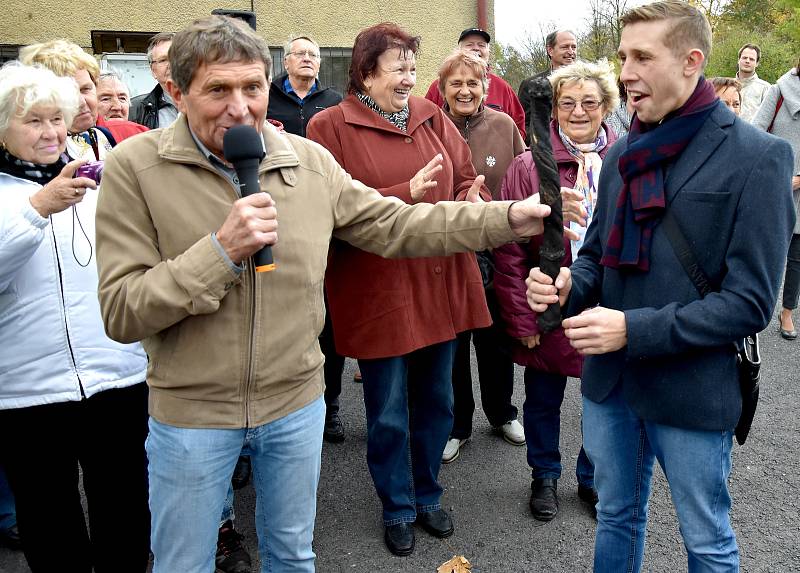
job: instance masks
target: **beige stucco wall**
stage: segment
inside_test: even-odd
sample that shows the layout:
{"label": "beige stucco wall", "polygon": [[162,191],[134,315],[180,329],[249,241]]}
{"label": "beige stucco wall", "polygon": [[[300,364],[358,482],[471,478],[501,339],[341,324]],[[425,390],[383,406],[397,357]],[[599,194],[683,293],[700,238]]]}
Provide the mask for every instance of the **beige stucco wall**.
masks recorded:
{"label": "beige stucco wall", "polygon": [[[423,39],[418,62],[418,86],[415,93],[422,96],[434,78],[438,65],[454,46],[461,30],[477,25],[477,0],[451,0],[444,2],[425,0],[388,1],[330,0],[300,1],[294,0],[254,1],[259,31],[271,45],[282,45],[291,33],[311,34],[324,47],[350,47],[357,32],[364,27],[383,21],[395,21]],[[57,38],[65,38],[75,42],[92,52],[90,30],[137,31],[149,32],[179,29],[195,18],[209,13],[214,8],[250,10],[250,2],[219,2],[199,0],[167,1],[159,0],[68,3],[58,0],[5,0],[5,17],[0,20],[0,44],[25,44]],[[487,0],[490,24],[493,24],[493,0]]]}

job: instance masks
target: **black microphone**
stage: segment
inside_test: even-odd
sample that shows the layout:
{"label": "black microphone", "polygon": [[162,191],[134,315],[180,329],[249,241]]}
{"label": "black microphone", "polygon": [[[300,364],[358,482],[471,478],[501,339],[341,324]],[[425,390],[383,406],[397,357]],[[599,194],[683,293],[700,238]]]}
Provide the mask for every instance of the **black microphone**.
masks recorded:
{"label": "black microphone", "polygon": [[[253,127],[246,125],[235,125],[228,129],[224,135],[223,142],[223,152],[226,160],[232,164],[238,176],[240,192],[242,197],[248,196],[261,192],[258,174],[259,164],[266,154],[265,148],[262,137]],[[253,255],[256,272],[267,272],[275,269],[270,245],[266,245]]]}

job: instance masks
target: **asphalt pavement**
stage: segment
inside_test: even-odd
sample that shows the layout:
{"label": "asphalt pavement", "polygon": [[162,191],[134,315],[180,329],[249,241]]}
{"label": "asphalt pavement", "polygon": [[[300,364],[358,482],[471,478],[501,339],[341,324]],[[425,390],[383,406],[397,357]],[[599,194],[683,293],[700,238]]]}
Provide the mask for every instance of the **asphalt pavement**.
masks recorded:
{"label": "asphalt pavement", "polygon": [[[570,380],[562,412],[562,453],[564,469],[559,485],[560,513],[550,524],[533,520],[528,509],[530,478],[524,447],[513,447],[494,434],[482,412],[473,355],[476,407],[473,436],[454,463],[444,466],[439,477],[445,489],[442,505],[452,513],[456,533],[449,539],[437,540],[418,529],[415,553],[405,559],[392,556],[384,547],[381,511],[366,465],[366,429],[361,385],[353,382],[354,361],[347,360],[341,403],[347,438],[343,444],[324,444],[314,545],[318,573],[436,573],[437,567],[455,555],[463,555],[471,562],[473,573],[542,572],[582,572],[591,570],[595,522],[578,496],[574,469],[580,442],[580,400],[577,380]],[[800,572],[800,424],[798,414],[800,403],[800,340],[789,342],[779,338],[775,319],[761,337],[763,366],[761,400],[750,438],[743,448],[735,444],[730,487],[734,501],[732,519],[740,547],[742,572]],[[687,570],[686,557],[663,475],[657,468],[651,500],[644,571],[679,573]],[[254,492],[249,485],[236,498],[237,527],[254,559],[253,571],[257,571],[257,536],[253,528]],[[0,548],[0,573],[29,573],[22,554]],[[514,403],[521,409],[524,393],[521,368],[517,368]]]}

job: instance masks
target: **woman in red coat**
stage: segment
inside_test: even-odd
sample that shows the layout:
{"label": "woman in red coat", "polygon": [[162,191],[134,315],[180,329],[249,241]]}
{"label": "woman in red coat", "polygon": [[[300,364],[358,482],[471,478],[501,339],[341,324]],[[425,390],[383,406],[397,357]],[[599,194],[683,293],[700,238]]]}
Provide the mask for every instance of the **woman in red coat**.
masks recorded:
{"label": "woman in red coat", "polygon": [[[567,376],[581,377],[582,357],[571,347],[561,327],[547,334],[540,334],[536,316],[527,304],[525,279],[532,267],[538,266],[541,237],[536,237],[526,244],[509,244],[495,249],[495,288],[508,333],[517,341],[511,351],[516,363],[526,366],[524,376],[526,397],[523,407],[523,420],[527,443],[528,463],[532,469],[530,508],[535,519],[546,521],[553,519],[558,511],[557,482],[561,475],[560,436],[560,408],[563,401]],[[559,173],[563,193],[581,193],[590,220],[592,216],[602,159],[616,139],[614,132],[602,121],[618,104],[619,98],[614,71],[605,60],[595,64],[580,61],[556,70],[549,78],[553,88],[553,119],[550,124],[551,142]],[[530,153],[523,153],[515,158],[502,183],[500,199],[518,200],[539,192],[539,175]],[[579,497],[594,508],[597,499],[594,487],[594,468],[581,447],[576,468]],[[561,266],[569,266],[581,244],[585,229],[572,225],[582,239],[571,243],[565,238],[566,255]]]}
{"label": "woman in red coat", "polygon": [[[367,463],[382,504],[386,546],[396,555],[409,555],[414,549],[414,522],[436,537],[448,537],[454,531],[451,518],[441,507],[442,488],[438,482],[441,456],[453,422],[451,374],[457,333],[490,325],[481,276],[472,252],[443,257],[388,260],[340,242],[333,242],[326,279],[326,287],[338,354],[357,358],[363,377],[368,436]],[[308,125],[307,137],[325,146],[352,176],[384,194],[409,203],[464,199],[471,187],[480,187],[484,200],[492,199],[470,162],[470,150],[451,121],[434,103],[409,95],[416,82],[415,55],[420,41],[392,23],[383,23],[361,31],[353,48],[348,95],[342,103],[318,113]]]}

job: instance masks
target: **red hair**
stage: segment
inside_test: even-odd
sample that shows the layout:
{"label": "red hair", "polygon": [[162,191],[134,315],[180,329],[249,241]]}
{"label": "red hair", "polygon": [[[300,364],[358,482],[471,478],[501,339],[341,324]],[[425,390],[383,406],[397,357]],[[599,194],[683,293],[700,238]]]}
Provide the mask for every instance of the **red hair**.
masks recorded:
{"label": "red hair", "polygon": [[383,53],[392,48],[399,48],[405,56],[409,52],[416,54],[419,48],[421,38],[417,36],[412,36],[396,24],[389,22],[384,22],[362,30],[355,39],[349,73],[348,93],[365,92],[364,80],[376,71],[378,59]]}

